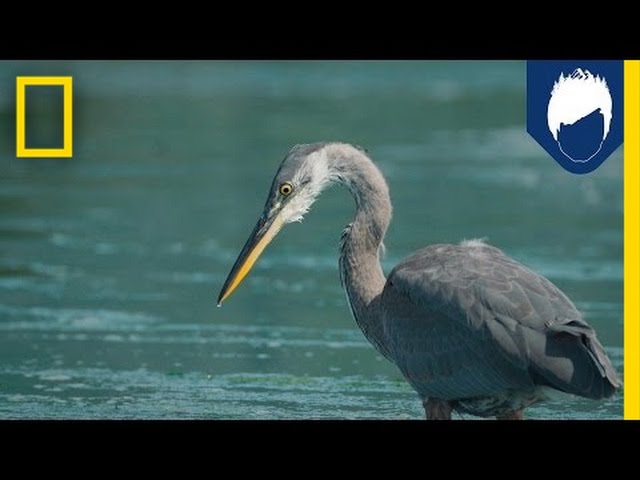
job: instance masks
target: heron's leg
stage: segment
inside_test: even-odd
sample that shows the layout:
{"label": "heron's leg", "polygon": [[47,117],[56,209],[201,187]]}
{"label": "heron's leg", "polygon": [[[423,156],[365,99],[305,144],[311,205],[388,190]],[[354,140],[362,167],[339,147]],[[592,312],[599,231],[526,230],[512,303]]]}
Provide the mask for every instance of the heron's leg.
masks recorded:
{"label": "heron's leg", "polygon": [[514,410],[508,411],[502,414],[497,416],[497,420],[524,420],[524,411],[525,410],[522,409],[518,410]]}
{"label": "heron's leg", "polygon": [[427,420],[451,420],[452,407],[447,401],[436,399],[427,399],[423,401],[423,405],[425,410]]}

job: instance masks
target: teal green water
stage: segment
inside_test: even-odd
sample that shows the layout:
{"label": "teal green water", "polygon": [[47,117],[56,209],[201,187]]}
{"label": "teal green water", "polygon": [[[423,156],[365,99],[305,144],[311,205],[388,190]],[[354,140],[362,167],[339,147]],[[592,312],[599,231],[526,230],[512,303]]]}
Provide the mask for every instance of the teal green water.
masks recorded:
{"label": "teal green water", "polygon": [[[419,401],[394,366],[378,356],[354,324],[338,281],[337,244],[341,230],[354,212],[348,192],[333,188],[322,197],[302,225],[288,226],[267,250],[247,280],[220,310],[214,306],[219,289],[261,210],[274,171],[291,144],[324,140],[343,140],[365,146],[389,180],[395,214],[386,242],[386,271],[406,255],[427,244],[482,237],[550,278],[572,298],[598,333],[618,371],[622,374],[622,148],[592,174],[577,177],[564,171],[525,133],[525,64],[519,62],[0,62],[0,418],[136,418],[281,419],[326,418],[417,419],[424,415]],[[15,159],[14,94],[15,75],[74,75],[74,157],[70,159]],[[603,402],[569,399],[530,408],[530,418],[622,418],[622,394]],[[56,112],[41,108],[44,135]]]}

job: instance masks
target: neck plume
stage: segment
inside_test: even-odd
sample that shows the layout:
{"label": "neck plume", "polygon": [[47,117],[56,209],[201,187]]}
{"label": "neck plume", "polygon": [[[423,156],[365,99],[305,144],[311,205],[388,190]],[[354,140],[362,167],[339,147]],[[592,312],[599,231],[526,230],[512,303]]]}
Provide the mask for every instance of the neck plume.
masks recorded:
{"label": "neck plume", "polygon": [[356,321],[367,337],[374,345],[380,346],[376,338],[381,332],[381,327],[376,309],[377,299],[385,286],[385,278],[379,261],[383,250],[383,240],[391,219],[392,210],[388,187],[382,174],[365,153],[350,145],[342,144],[330,144],[324,148],[332,172],[337,182],[345,185],[353,195],[356,205],[355,219],[345,230],[341,239],[339,265],[341,280]]}

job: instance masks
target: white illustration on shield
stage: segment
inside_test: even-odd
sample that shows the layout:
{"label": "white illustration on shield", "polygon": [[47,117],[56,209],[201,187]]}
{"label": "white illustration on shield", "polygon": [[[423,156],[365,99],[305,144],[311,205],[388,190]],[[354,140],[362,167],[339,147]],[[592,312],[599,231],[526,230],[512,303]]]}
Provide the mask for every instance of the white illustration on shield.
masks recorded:
{"label": "white illustration on shield", "polygon": [[612,98],[605,78],[598,75],[593,75],[590,71],[578,68],[571,74],[566,76],[562,73],[554,84],[548,106],[547,114],[548,128],[563,154],[572,161],[578,163],[585,163],[595,156],[600,150],[605,139],[609,133],[612,116]]}

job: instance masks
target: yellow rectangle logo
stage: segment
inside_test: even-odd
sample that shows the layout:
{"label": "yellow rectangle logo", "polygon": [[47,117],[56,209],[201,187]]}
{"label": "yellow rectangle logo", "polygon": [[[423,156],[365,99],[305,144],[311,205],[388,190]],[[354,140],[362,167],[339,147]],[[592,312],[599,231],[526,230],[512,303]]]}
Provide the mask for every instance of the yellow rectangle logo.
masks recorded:
{"label": "yellow rectangle logo", "polygon": [[[72,157],[72,76],[20,76],[16,78],[16,156],[33,158],[54,157],[58,158],[65,157]],[[25,123],[25,90],[27,86],[63,86],[63,148],[36,148],[30,149],[26,147]]]}

